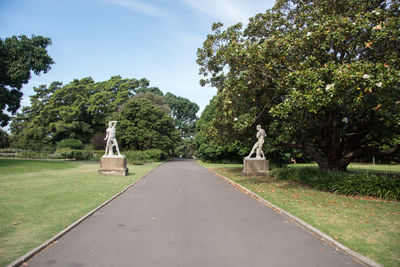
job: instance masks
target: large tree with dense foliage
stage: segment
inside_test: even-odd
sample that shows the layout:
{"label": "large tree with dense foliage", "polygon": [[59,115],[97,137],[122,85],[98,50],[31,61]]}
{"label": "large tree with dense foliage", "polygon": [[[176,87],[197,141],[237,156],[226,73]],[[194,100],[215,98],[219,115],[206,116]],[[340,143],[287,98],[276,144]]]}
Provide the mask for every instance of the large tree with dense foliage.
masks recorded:
{"label": "large tree with dense foliage", "polygon": [[[197,151],[196,156],[205,161],[220,162],[230,161],[231,162],[238,162],[242,161],[244,156],[248,153],[246,145],[238,140],[227,140],[226,138],[224,143],[218,142],[218,137],[219,131],[214,127],[217,117],[215,104],[218,97],[214,97],[205,108],[200,117],[196,122],[196,138]],[[251,140],[246,140],[248,145],[250,145]]]}
{"label": "large tree with dense foliage", "polygon": [[169,106],[166,102],[164,96],[157,93],[153,93],[152,91],[147,91],[141,90],[140,92],[136,92],[138,93],[132,97],[132,100],[138,99],[140,98],[149,100],[152,104],[158,107],[164,111],[165,111],[166,114],[170,114],[171,110]]}
{"label": "large tree with dense foliage", "polygon": [[197,119],[196,115],[199,109],[198,105],[188,99],[183,97],[177,96],[169,92],[164,95],[160,89],[156,87],[143,87],[136,90],[136,95],[131,98],[135,99],[142,98],[149,100],[153,104],[165,111],[173,117],[177,128],[181,133],[182,138],[193,137],[195,130],[195,122]]}
{"label": "large tree with dense foliage", "polygon": [[199,72],[206,77],[200,84],[210,84],[218,88],[218,96],[216,101],[217,117],[213,125],[219,132],[220,139],[234,138],[238,139],[245,138],[257,123],[267,127],[267,146],[299,149],[313,158],[321,168],[344,171],[353,159],[369,155],[387,155],[399,150],[400,123],[400,14],[398,1],[369,0],[279,0],[273,9],[252,17],[244,31],[240,23],[224,30],[221,23],[213,24],[213,31],[198,51],[198,63],[201,67]]}
{"label": "large tree with dense foliage", "polygon": [[169,106],[171,110],[171,116],[174,118],[177,128],[181,131],[182,137],[190,137],[194,135],[195,131],[195,122],[197,118],[196,114],[199,110],[199,106],[195,103],[186,98],[178,96],[168,92],[164,97],[165,101]]}
{"label": "large tree with dense foliage", "polygon": [[52,59],[48,54],[46,49],[51,43],[51,39],[40,36],[33,36],[30,38],[24,35],[20,36],[14,36],[10,38],[0,39],[0,124],[2,127],[6,126],[10,120],[10,116],[6,112],[6,111],[14,115],[19,108],[22,95],[21,89],[23,85],[27,83],[31,77],[31,70],[38,76],[41,72],[45,73],[50,70],[50,66],[54,63]]}
{"label": "large tree with dense foliage", "polygon": [[166,114],[164,110],[152,104],[149,100],[142,98],[137,98],[124,104],[120,111],[112,117],[119,122],[117,124],[117,139],[121,147],[125,149],[140,150],[145,150],[153,148],[157,148],[166,151],[173,149],[175,145],[175,143],[179,141],[179,133],[175,128],[174,122],[172,118]]}
{"label": "large tree with dense foliage", "polygon": [[152,93],[160,96],[164,96],[164,93],[157,87],[141,87],[143,88],[139,88],[136,92],[137,94],[144,93]]}

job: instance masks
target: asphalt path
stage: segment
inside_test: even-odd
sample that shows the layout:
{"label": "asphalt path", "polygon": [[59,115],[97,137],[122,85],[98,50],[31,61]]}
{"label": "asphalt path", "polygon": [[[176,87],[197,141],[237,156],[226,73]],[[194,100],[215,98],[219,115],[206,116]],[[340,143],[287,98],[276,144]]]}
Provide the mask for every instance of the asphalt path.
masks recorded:
{"label": "asphalt path", "polygon": [[165,162],[130,189],[91,216],[53,244],[45,249],[27,262],[28,266],[64,266],[69,267],[100,266],[200,266],[204,267],[213,266],[336,266],[365,266],[356,259],[317,237],[295,222],[250,197],[191,160]]}

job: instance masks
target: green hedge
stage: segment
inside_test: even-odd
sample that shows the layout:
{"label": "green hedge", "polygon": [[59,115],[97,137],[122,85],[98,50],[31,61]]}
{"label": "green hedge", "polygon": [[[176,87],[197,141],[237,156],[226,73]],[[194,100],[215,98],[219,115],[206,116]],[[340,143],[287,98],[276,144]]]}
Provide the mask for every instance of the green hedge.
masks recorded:
{"label": "green hedge", "polygon": [[102,150],[78,150],[74,149],[64,148],[65,149],[60,149],[56,151],[56,154],[61,155],[59,156],[63,159],[84,160],[100,160],[100,158],[104,155],[104,151]]}
{"label": "green hedge", "polygon": [[304,168],[282,168],[273,170],[272,173],[277,179],[284,180],[290,180],[299,182],[307,185],[315,189],[339,194],[355,196],[368,196],[391,200],[400,200],[400,177],[390,177],[386,175],[378,175],[366,172],[356,172],[346,173],[322,170],[315,167],[308,167]]}
{"label": "green hedge", "polygon": [[57,155],[49,154],[48,152],[44,151],[20,151],[12,150],[6,151],[4,150],[0,152],[0,157],[3,158],[13,158],[32,159],[53,159],[58,158]]}
{"label": "green hedge", "polygon": [[61,141],[57,143],[57,149],[69,148],[72,149],[78,150],[83,148],[83,144],[81,140],[70,138],[62,140]]}
{"label": "green hedge", "polygon": [[125,151],[123,154],[127,157],[128,163],[133,164],[140,164],[144,162],[153,161],[160,161],[164,160],[168,158],[168,153],[159,149],[148,149],[150,150],[140,151]]}

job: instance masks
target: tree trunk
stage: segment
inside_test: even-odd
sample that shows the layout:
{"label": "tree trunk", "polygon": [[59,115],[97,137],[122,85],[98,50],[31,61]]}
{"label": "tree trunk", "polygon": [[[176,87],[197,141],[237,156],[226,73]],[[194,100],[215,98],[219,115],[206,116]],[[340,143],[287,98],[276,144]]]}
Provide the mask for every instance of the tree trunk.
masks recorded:
{"label": "tree trunk", "polygon": [[327,169],[333,171],[347,172],[347,168],[350,162],[340,159],[329,160],[328,158],[327,168],[328,167]]}
{"label": "tree trunk", "polygon": [[314,160],[318,165],[320,169],[345,172],[347,171],[347,168],[351,161],[351,159],[332,157],[332,155],[328,157],[322,153],[318,152],[314,150],[309,147],[302,147],[301,150],[305,153],[312,157]]}

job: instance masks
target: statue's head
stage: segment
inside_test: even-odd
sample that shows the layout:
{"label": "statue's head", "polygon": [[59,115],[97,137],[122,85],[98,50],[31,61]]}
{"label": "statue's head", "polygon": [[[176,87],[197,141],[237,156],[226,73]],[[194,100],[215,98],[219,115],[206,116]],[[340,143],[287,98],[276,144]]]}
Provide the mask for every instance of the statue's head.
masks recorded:
{"label": "statue's head", "polygon": [[112,122],[110,120],[108,123],[108,127],[112,127]]}
{"label": "statue's head", "polygon": [[257,125],[256,129],[259,130],[261,129],[261,125]]}

